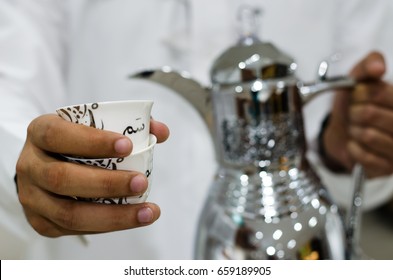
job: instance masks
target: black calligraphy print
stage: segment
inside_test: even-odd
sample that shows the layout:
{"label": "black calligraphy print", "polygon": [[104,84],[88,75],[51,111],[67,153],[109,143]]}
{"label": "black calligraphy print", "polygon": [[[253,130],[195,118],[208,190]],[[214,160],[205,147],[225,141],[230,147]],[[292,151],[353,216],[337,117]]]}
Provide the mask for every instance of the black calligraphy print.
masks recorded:
{"label": "black calligraphy print", "polygon": [[[125,130],[123,131],[123,135],[128,135],[135,134],[144,130],[145,129],[145,125],[143,122],[139,127],[133,126],[127,126]],[[138,118],[136,119],[137,121],[141,119],[142,118]]]}

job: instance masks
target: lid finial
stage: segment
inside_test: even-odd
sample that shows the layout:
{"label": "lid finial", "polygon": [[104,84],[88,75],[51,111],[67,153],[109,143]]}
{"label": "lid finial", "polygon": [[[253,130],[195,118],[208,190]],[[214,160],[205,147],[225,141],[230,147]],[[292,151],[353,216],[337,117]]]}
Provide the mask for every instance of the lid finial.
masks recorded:
{"label": "lid finial", "polygon": [[261,19],[262,11],[260,8],[255,7],[247,5],[243,5],[239,7],[238,14],[238,23],[240,36],[239,43],[241,44],[250,45],[260,41],[258,37],[259,28]]}

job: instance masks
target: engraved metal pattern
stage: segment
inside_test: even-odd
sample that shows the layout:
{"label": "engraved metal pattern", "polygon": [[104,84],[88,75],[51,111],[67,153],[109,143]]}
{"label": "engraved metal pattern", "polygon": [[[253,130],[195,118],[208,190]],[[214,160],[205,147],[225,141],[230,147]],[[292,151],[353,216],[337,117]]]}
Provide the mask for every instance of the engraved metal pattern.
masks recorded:
{"label": "engraved metal pattern", "polygon": [[259,163],[261,161],[276,163],[280,162],[285,158],[291,158],[299,153],[299,145],[300,141],[299,137],[302,135],[302,131],[299,131],[297,123],[298,118],[287,114],[283,114],[276,117],[261,121],[257,126],[249,124],[242,120],[236,118],[223,120],[222,125],[222,143],[224,160],[239,164]]}

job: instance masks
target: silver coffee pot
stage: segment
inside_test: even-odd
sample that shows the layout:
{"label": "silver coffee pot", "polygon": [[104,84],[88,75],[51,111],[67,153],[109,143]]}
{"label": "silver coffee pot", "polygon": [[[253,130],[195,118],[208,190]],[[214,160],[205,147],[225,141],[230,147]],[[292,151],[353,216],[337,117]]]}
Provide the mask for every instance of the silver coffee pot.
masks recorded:
{"label": "silver coffee pot", "polygon": [[261,42],[252,32],[242,37],[239,42],[222,53],[213,63],[211,70],[211,86],[206,87],[180,73],[165,67],[161,69],[136,73],[133,77],[155,82],[171,88],[191,103],[205,120],[214,139],[219,166],[208,197],[200,217],[195,249],[195,259],[344,259],[348,257],[348,238],[343,216],[307,160],[302,110],[303,105],[319,94],[328,90],[354,86],[354,81],[348,77],[328,78],[326,74],[326,63],[320,64],[318,80],[308,84],[296,78],[295,72],[297,65],[294,60],[269,42]]}

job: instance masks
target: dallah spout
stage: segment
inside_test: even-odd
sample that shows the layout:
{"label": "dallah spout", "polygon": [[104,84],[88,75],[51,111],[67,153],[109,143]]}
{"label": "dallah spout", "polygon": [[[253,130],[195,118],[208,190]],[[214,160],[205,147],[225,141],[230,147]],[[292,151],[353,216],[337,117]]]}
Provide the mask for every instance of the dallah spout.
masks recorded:
{"label": "dallah spout", "polygon": [[187,100],[198,112],[204,120],[211,132],[213,132],[212,107],[210,89],[201,85],[200,83],[190,77],[188,73],[184,72],[178,73],[180,72],[173,71],[168,67],[164,67],[160,69],[142,71],[131,75],[128,78],[143,79],[149,81],[151,81],[164,86],[174,91]]}

